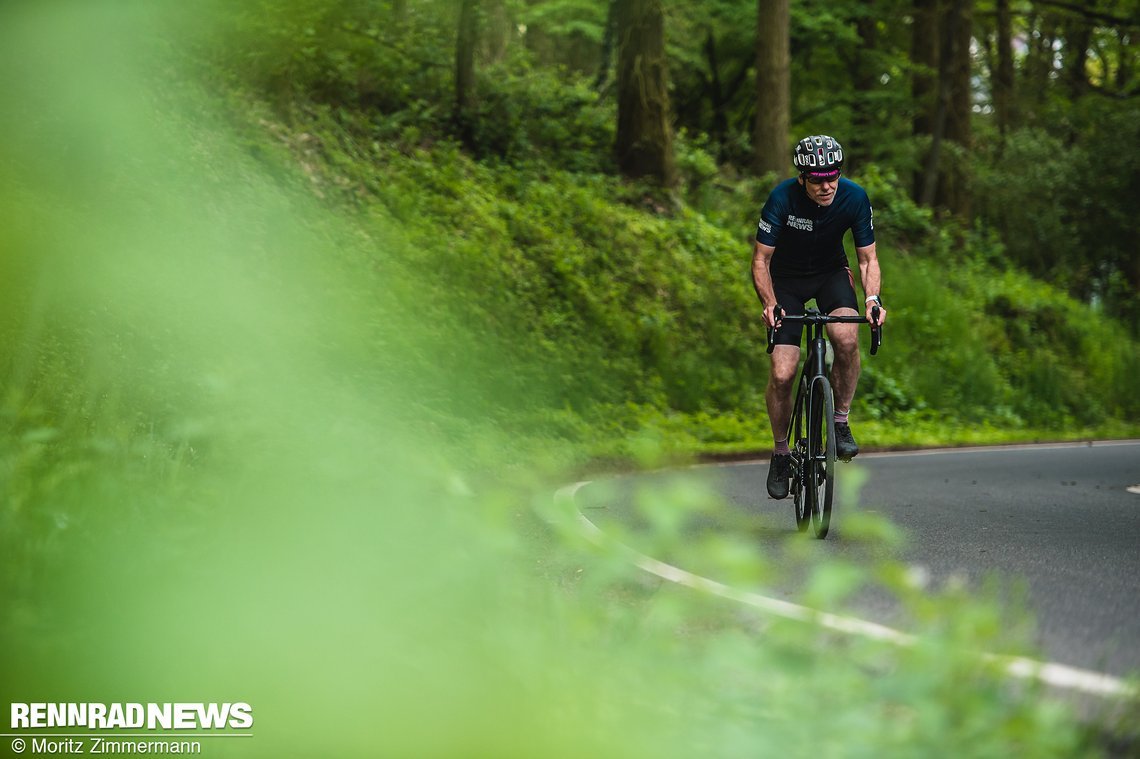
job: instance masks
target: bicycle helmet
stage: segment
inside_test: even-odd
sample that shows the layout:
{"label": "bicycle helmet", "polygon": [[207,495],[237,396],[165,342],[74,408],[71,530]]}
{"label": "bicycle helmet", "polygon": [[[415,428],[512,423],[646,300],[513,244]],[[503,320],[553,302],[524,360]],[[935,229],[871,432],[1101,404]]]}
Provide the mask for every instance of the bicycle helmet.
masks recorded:
{"label": "bicycle helmet", "polygon": [[844,155],[842,146],[838,141],[827,135],[813,135],[802,139],[796,144],[793,154],[793,162],[801,174],[807,174],[829,179],[838,176],[843,166]]}

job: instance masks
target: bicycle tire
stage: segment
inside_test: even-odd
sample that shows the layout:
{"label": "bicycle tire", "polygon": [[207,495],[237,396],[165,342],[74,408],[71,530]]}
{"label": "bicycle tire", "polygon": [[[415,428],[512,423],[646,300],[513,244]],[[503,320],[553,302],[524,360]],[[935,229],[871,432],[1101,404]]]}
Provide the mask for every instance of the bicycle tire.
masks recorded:
{"label": "bicycle tire", "polygon": [[796,397],[791,428],[790,442],[792,447],[793,471],[790,485],[793,497],[793,506],[797,529],[801,532],[805,532],[811,521],[811,508],[805,485],[805,463],[808,459],[807,428],[809,396],[807,379],[802,379]]}
{"label": "bicycle tire", "polygon": [[836,451],[833,392],[827,377],[817,377],[812,382],[809,405],[809,421],[807,433],[808,456],[804,466],[811,523],[816,537],[822,539],[828,535],[832,514],[836,460]]}

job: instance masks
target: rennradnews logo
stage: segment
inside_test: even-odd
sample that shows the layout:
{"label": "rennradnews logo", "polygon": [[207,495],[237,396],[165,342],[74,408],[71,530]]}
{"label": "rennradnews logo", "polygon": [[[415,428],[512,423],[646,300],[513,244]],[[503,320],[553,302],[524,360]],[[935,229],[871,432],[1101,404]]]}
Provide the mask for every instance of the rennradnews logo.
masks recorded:
{"label": "rennradnews logo", "polygon": [[247,702],[232,703],[10,703],[10,729],[81,728],[92,730],[131,729],[162,730],[201,730],[248,729],[253,726],[253,709]]}

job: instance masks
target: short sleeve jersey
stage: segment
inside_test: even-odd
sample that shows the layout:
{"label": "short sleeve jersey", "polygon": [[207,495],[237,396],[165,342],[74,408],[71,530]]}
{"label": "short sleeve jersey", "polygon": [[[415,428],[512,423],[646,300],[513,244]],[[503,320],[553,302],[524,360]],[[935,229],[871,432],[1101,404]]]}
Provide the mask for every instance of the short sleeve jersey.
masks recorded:
{"label": "short sleeve jersey", "polygon": [[825,208],[815,203],[794,177],[780,183],[770,194],[762,210],[756,236],[756,241],[776,248],[769,267],[773,277],[804,277],[827,273],[849,266],[842,242],[843,236],[848,229],[852,230],[855,247],[865,247],[874,243],[872,209],[866,192],[860,185],[840,177],[834,200]]}

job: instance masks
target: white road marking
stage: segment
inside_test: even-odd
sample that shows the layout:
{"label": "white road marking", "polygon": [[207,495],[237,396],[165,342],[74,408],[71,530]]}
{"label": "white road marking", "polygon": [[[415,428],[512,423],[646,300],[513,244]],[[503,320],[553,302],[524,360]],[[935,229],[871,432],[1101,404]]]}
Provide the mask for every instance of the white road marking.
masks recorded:
{"label": "white road marking", "polygon": [[1140,494],[1140,484],[1135,485],[1126,488],[1127,492],[1135,494]]}
{"label": "white road marking", "polygon": [[[592,481],[580,481],[559,489],[554,496],[555,502],[573,518],[578,529],[595,545],[620,552],[637,567],[662,579],[785,618],[819,625],[828,629],[903,646],[914,646],[918,640],[916,636],[873,622],[824,612],[750,591],[744,591],[687,571],[648,556],[609,536],[580,512],[574,502],[577,492]],[[1001,656],[990,653],[980,653],[982,659],[1002,666],[1008,675],[1024,679],[1037,679],[1051,686],[1075,690],[1096,695],[1136,698],[1140,693],[1136,687],[1110,675],[1051,662],[1043,662],[1023,657]]]}

